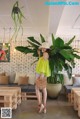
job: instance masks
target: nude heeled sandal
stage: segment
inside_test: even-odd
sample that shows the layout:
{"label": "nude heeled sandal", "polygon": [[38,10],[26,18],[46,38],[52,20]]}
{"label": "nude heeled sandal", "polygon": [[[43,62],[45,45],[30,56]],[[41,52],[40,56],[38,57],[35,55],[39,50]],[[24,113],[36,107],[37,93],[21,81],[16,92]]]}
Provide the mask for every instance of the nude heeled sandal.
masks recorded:
{"label": "nude heeled sandal", "polygon": [[43,111],[46,115],[46,107],[44,107]]}
{"label": "nude heeled sandal", "polygon": [[44,108],[44,105],[42,103],[39,111],[40,114],[43,110]]}

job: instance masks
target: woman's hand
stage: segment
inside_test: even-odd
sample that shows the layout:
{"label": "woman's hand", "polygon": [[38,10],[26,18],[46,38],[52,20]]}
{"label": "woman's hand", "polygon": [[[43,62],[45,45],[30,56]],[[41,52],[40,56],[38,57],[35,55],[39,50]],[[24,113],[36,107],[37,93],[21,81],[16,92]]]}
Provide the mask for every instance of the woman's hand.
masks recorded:
{"label": "woman's hand", "polygon": [[44,78],[45,75],[42,73],[41,72],[40,79]]}

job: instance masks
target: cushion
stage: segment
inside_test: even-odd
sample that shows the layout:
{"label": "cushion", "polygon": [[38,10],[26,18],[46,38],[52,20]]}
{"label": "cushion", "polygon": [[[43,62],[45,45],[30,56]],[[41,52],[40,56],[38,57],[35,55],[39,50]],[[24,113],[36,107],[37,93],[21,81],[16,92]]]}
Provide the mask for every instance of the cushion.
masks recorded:
{"label": "cushion", "polygon": [[80,86],[80,76],[75,76],[74,79],[73,86]]}
{"label": "cushion", "polygon": [[73,79],[71,79],[73,78],[69,79],[67,74],[62,75],[64,76],[64,85],[73,85]]}
{"label": "cushion", "polygon": [[20,88],[21,86],[21,92],[35,92],[35,85],[27,84],[29,85],[23,86],[21,84]]}
{"label": "cushion", "polygon": [[9,76],[0,76],[0,84],[8,84],[9,82]]}
{"label": "cushion", "polygon": [[28,72],[29,80],[29,84],[34,85],[35,84],[35,80],[36,80],[35,74],[29,73]]}
{"label": "cushion", "polygon": [[5,76],[6,74],[7,73],[4,72],[0,73],[0,76]]}
{"label": "cushion", "polygon": [[18,83],[20,75],[21,76],[27,76],[27,74],[26,73],[16,72],[16,74],[15,78],[14,83]]}
{"label": "cushion", "polygon": [[70,86],[66,85],[65,87],[67,95],[69,93],[71,93],[72,88],[78,88],[80,87],[72,86],[68,85]]}
{"label": "cushion", "polygon": [[74,77],[80,77],[80,74],[75,74]]}
{"label": "cushion", "polygon": [[18,85],[27,85],[28,83],[29,77],[25,76],[24,77],[22,76],[19,77]]}

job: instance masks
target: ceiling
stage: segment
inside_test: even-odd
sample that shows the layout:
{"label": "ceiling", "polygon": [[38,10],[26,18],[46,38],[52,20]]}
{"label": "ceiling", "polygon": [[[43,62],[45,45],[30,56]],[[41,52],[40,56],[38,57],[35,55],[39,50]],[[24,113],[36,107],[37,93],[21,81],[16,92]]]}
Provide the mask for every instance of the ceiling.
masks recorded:
{"label": "ceiling", "polygon": [[[41,33],[48,36],[49,34],[54,33],[54,35],[79,35],[80,33],[80,6],[46,6],[44,3],[47,1],[55,1],[53,0],[18,0],[19,2],[19,6],[22,7],[22,12],[23,12],[26,19],[23,19],[23,34],[24,36],[33,35],[37,35],[37,36]],[[0,33],[3,37],[4,35],[4,31],[6,35],[10,35],[10,31],[11,33],[13,32],[14,24],[14,23],[11,17],[11,12],[13,5],[16,1],[17,0],[0,0]],[[74,1],[80,2],[80,0],[76,0]],[[54,0],[57,1],[59,0]],[[66,1],[68,0],[64,0]]]}
{"label": "ceiling", "polygon": [[[32,0],[18,0],[19,2],[19,6],[24,8],[22,8],[22,12],[23,12],[26,19],[23,19],[23,25],[22,23],[24,36],[25,35],[39,35],[40,33],[47,34],[48,32],[48,23],[49,11],[49,7],[44,5],[44,2],[47,0],[36,0],[38,1]],[[12,19],[11,14],[12,8],[14,4],[17,1],[15,0],[0,0],[0,30],[1,34],[5,35],[4,34],[4,28],[5,30],[5,34],[9,33],[10,28],[11,28],[11,32],[12,32],[14,27],[14,23]]]}

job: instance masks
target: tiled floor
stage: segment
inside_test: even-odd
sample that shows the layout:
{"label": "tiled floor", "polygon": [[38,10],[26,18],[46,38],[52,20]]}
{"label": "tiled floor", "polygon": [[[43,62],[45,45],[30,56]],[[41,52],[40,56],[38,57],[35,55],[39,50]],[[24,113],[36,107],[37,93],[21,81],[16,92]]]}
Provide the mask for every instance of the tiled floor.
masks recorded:
{"label": "tiled floor", "polygon": [[37,109],[37,100],[31,100],[23,101],[21,105],[17,107],[19,108],[15,110],[13,112],[13,118],[11,119],[79,119],[78,114],[77,116],[77,111],[74,111],[74,110],[70,103],[69,104],[64,96],[58,96],[60,97],[56,100],[48,99],[47,104],[47,114],[43,114],[42,112],[42,114],[38,114]]}

